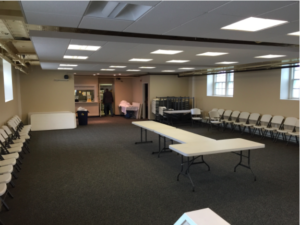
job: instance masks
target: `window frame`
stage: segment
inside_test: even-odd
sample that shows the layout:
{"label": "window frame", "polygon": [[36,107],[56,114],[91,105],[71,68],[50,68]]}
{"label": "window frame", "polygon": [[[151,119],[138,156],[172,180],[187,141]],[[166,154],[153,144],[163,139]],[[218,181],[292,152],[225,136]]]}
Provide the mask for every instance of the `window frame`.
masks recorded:
{"label": "window frame", "polygon": [[[300,68],[298,67],[292,67],[290,68],[289,69],[289,86],[288,95],[288,99],[293,100],[299,100],[299,96],[298,98],[294,98],[293,96],[293,92],[294,88],[293,89],[293,84],[295,80],[299,80],[300,83],[300,79],[294,79],[295,71],[296,68]],[[300,92],[300,87],[299,90]]]}
{"label": "window frame", "polygon": [[[224,70],[224,73],[221,73],[213,75],[213,80],[212,84],[213,86],[212,88],[213,96],[222,97],[233,97],[234,93],[234,73],[232,72],[225,72]],[[221,95],[216,93],[216,87],[217,83],[225,83],[225,94],[221,94]],[[218,82],[217,80],[217,76],[224,74],[225,74],[225,81],[223,82]],[[233,86],[233,88],[232,95],[229,94],[229,83],[232,82]],[[233,78],[231,82],[230,78],[230,77],[232,73]]]}

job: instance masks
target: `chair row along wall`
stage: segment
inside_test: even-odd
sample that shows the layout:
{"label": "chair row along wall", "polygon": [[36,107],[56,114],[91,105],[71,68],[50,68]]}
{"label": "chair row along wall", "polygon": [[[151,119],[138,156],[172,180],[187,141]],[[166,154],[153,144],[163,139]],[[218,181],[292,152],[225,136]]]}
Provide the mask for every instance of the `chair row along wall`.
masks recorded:
{"label": "chair row along wall", "polygon": [[281,70],[276,70],[262,71],[238,73],[234,74],[234,97],[214,97],[206,95],[207,83],[206,76],[183,78],[179,78],[173,75],[152,75],[130,78],[121,78],[120,80],[113,78],[112,79],[99,81],[104,78],[90,76],[81,78],[69,74],[69,81],[64,82],[54,81],[57,79],[62,79],[66,71],[43,70],[38,66],[33,66],[29,67],[27,75],[13,69],[13,80],[14,100],[5,103],[4,99],[3,72],[1,63],[0,68],[0,99],[0,123],[3,124],[14,115],[19,115],[26,124],[29,112],[66,111],[75,112],[74,89],[74,85],[78,79],[86,79],[85,83],[94,82],[101,83],[110,81],[114,84],[115,94],[115,108],[117,108],[121,100],[143,103],[143,85],[148,82],[148,88],[149,104],[148,111],[149,119],[154,119],[154,114],[151,113],[151,100],[158,96],[187,96],[195,98],[195,106],[207,113],[213,108],[220,108],[243,111],[254,112],[264,114],[281,115],[285,117],[291,116],[299,118],[299,101],[291,100],[280,100],[280,84]]}

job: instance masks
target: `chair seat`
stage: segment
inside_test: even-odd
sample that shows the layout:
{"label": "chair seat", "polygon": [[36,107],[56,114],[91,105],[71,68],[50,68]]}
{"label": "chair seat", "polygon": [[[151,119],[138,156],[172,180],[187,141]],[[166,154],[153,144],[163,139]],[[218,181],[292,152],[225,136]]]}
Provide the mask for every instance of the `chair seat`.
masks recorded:
{"label": "chair seat", "polygon": [[235,122],[232,124],[239,125],[244,125],[246,123],[242,122]]}
{"label": "chair seat", "polygon": [[288,132],[288,135],[297,136],[299,136],[299,132]]}
{"label": "chair seat", "polygon": [[7,148],[8,152],[10,153],[21,152],[22,151],[21,147],[16,147],[14,148]]}
{"label": "chair seat", "polygon": [[6,183],[6,184],[10,182],[12,178],[12,175],[9,173],[4,174],[0,175],[0,185],[2,183]]}
{"label": "chair seat", "polygon": [[254,128],[261,129],[265,129],[267,127],[265,126],[258,126],[257,125],[253,126]]}
{"label": "chair seat", "polygon": [[19,154],[17,153],[10,153],[12,154],[2,155],[2,156],[5,160],[8,159],[18,159],[19,158]]}
{"label": "chair seat", "polygon": [[5,183],[1,183],[0,186],[0,195],[1,197],[4,193],[5,195],[5,193],[7,189],[7,185]]}
{"label": "chair seat", "polygon": [[254,124],[243,124],[243,126],[250,127],[254,126]]}
{"label": "chair seat", "polygon": [[292,132],[292,130],[275,130],[279,133],[285,133]]}
{"label": "chair seat", "polygon": [[277,131],[278,129],[279,128],[269,127],[271,128],[265,127],[267,128],[263,128],[266,130],[271,131]]}
{"label": "chair seat", "polygon": [[1,160],[0,163],[0,167],[10,165],[15,165],[16,163],[16,159],[8,159],[4,160]]}
{"label": "chair seat", "polygon": [[10,147],[14,148],[15,147],[21,147],[22,148],[23,147],[23,143],[13,143],[15,144],[10,144]]}
{"label": "chair seat", "polygon": [[20,138],[23,139],[27,139],[25,140],[30,139],[30,136],[28,135],[21,135],[20,133]]}
{"label": "chair seat", "polygon": [[13,166],[11,165],[6,166],[0,167],[0,174],[12,173],[13,171]]}
{"label": "chair seat", "polygon": [[22,143],[22,145],[25,141],[26,143],[26,140],[22,138],[14,140],[13,139],[13,143]]}
{"label": "chair seat", "polygon": [[209,121],[213,124],[221,124],[223,122],[219,121]]}
{"label": "chair seat", "polygon": [[202,120],[202,118],[197,117],[193,117],[195,118],[192,118],[192,120]]}

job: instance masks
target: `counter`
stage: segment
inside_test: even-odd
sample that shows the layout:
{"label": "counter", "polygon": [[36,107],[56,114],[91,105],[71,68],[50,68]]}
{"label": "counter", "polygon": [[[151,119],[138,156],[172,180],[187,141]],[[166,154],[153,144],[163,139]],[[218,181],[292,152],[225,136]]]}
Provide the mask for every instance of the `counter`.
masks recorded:
{"label": "counter", "polygon": [[81,107],[86,108],[89,112],[88,116],[99,116],[99,102],[75,102],[75,110],[76,112],[79,107]]}

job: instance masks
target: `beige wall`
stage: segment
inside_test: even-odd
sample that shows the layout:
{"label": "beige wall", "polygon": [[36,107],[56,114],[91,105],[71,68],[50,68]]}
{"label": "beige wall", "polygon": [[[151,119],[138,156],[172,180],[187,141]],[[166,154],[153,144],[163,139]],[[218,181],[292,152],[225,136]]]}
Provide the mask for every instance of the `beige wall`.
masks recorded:
{"label": "beige wall", "polygon": [[15,115],[19,115],[20,117],[21,111],[20,100],[20,96],[19,89],[20,91],[19,82],[19,77],[21,76],[25,76],[27,75],[23,73],[16,70],[12,68],[12,72],[13,90],[13,95],[14,99],[12,101],[6,102],[5,101],[4,91],[4,87],[3,68],[2,59],[0,59],[0,126],[1,126],[7,122],[11,117]]}
{"label": "beige wall", "polygon": [[116,80],[115,78],[114,86],[115,94],[114,98],[115,112],[116,115],[120,115],[119,104],[122,100],[125,100],[131,103],[132,103],[132,92],[133,94],[132,85],[132,78],[123,78],[120,80]]}
{"label": "beige wall", "polygon": [[195,100],[195,106],[206,112],[206,113],[213,108],[220,108],[243,111],[254,112],[262,114],[281,115],[286,117],[289,116],[293,116],[299,118],[299,101],[289,100],[280,100],[280,86],[281,70],[271,70],[267,71],[262,71],[238,73],[234,75],[234,97],[214,97],[206,95],[207,83],[206,76],[202,77],[195,77],[193,83],[192,80],[194,78],[190,78],[190,85],[192,82],[194,86]]}
{"label": "beige wall", "polygon": [[68,111],[75,112],[74,89],[74,76],[69,74],[69,81],[54,81],[54,79],[62,79],[66,72],[62,71],[55,71],[43,70],[38,66],[31,66],[29,69],[29,75],[20,75],[21,94],[22,110],[22,118],[24,122],[27,122],[27,117],[29,112],[36,112],[59,111]]}
{"label": "beige wall", "polygon": [[[156,97],[174,96],[178,97],[180,96],[185,97],[189,96],[189,78],[178,78],[177,76],[165,75],[151,75],[150,78],[150,88],[149,86],[150,91],[149,95],[150,105],[151,106],[151,101]],[[150,106],[149,109],[149,114],[151,119],[153,119],[155,115],[151,113],[151,108]]]}

